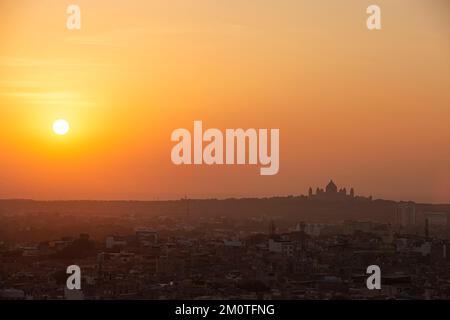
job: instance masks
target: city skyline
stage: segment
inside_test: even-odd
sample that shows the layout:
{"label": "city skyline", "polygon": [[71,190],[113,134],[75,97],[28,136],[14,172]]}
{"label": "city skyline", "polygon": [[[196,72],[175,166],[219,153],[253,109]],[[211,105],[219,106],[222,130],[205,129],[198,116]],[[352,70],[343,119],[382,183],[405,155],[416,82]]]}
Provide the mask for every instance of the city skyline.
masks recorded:
{"label": "city skyline", "polygon": [[367,200],[371,201],[375,200],[390,201],[401,203],[435,204],[447,205],[450,203],[440,202],[424,202],[416,201],[413,199],[391,199],[374,197],[370,194],[358,194],[353,186],[349,186],[348,190],[346,186],[337,186],[331,178],[329,182],[322,187],[318,186],[314,187],[310,186],[307,191],[307,192],[284,195],[254,196],[235,196],[213,197],[209,196],[201,197],[191,197],[186,193],[178,197],[170,198],[161,198],[157,197],[152,199],[93,199],[86,198],[74,199],[44,199],[22,198],[0,198],[0,201],[34,201],[38,202],[42,201],[47,202],[71,202],[75,201],[86,202],[92,201],[107,202],[162,202],[194,200],[204,200],[255,199],[287,198],[292,197],[304,197],[309,199],[334,201],[351,200],[357,199],[362,200]]}

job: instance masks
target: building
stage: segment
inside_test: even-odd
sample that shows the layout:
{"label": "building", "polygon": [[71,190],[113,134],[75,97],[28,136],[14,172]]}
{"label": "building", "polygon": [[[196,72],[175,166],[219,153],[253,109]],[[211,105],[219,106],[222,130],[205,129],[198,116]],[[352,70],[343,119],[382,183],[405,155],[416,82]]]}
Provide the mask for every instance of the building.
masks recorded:
{"label": "building", "polygon": [[373,198],[369,197],[368,198],[359,196],[355,196],[355,192],[353,188],[350,188],[350,190],[348,193],[346,187],[340,188],[339,189],[332,179],[328,183],[325,188],[326,189],[320,188],[316,188],[316,192],[314,194],[311,186],[308,191],[308,198],[310,199],[330,201],[344,201],[356,199],[363,199],[370,200]]}
{"label": "building", "polygon": [[135,231],[135,235],[139,243],[145,246],[149,246],[157,243],[158,239],[158,234],[156,231],[147,229],[145,228],[137,228]]}
{"label": "building", "polygon": [[127,242],[125,238],[123,237],[112,235],[108,236],[107,236],[105,240],[105,245],[107,249],[111,249],[119,247],[125,247],[127,244]]}
{"label": "building", "polygon": [[396,210],[396,223],[399,225],[403,227],[408,227],[416,225],[416,208],[414,203],[412,202],[400,202],[397,207]]}
{"label": "building", "polygon": [[295,251],[298,246],[298,241],[294,241],[294,239],[292,239],[292,234],[283,234],[279,235],[274,235],[269,238],[268,243],[268,248],[269,252],[274,252],[279,253],[285,256],[290,257],[294,256]]}
{"label": "building", "polygon": [[450,215],[446,212],[424,212],[424,218],[426,222],[429,226],[448,226],[448,215]]}

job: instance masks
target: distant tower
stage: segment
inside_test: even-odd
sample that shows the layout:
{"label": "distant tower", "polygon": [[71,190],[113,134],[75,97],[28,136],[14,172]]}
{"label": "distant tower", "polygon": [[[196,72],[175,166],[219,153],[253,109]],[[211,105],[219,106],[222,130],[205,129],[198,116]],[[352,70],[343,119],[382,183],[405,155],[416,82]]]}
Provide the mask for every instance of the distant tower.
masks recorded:
{"label": "distant tower", "polygon": [[416,223],[416,211],[415,204],[412,202],[402,202],[397,205],[396,212],[397,224],[398,224],[403,227],[407,227],[414,226]]}
{"label": "distant tower", "polygon": [[102,283],[103,281],[103,269],[104,257],[104,253],[102,252],[97,255],[97,279],[98,283]]}
{"label": "distant tower", "polygon": [[326,187],[326,193],[337,193],[337,187],[333,181],[334,180],[330,180],[329,184]]}
{"label": "distant tower", "polygon": [[274,220],[271,220],[269,226],[269,232],[270,238],[273,238],[274,237],[276,232]]}
{"label": "distant tower", "polygon": [[185,208],[184,206],[185,212],[184,212],[185,214],[185,218],[187,222],[189,219],[190,210],[189,205],[189,199],[186,194],[183,199],[182,197],[182,204],[184,201]]}
{"label": "distant tower", "polygon": [[309,187],[308,194],[309,197],[312,197],[313,193],[312,189],[313,188]]}
{"label": "distant tower", "polygon": [[190,201],[191,200],[187,199],[186,209],[186,213],[188,220],[190,216]]}
{"label": "distant tower", "polygon": [[350,197],[354,197],[354,191],[353,186],[350,190]]}
{"label": "distant tower", "polygon": [[300,237],[299,241],[300,243],[300,247],[303,251],[304,250],[306,246],[305,239],[306,238],[305,234],[305,228],[306,226],[305,222],[300,222]]}

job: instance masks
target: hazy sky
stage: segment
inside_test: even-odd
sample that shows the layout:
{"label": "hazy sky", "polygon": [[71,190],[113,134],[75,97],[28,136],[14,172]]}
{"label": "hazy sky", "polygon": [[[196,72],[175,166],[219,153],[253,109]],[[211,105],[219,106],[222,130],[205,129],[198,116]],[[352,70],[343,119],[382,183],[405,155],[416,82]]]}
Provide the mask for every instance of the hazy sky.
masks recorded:
{"label": "hazy sky", "polygon": [[[309,186],[324,186],[331,177],[339,186],[354,187],[357,194],[393,199],[440,202],[450,202],[450,3],[446,0],[347,1],[329,0],[77,0],[65,1],[43,0],[1,0],[0,8],[0,198],[71,199],[153,199],[158,198],[286,195],[306,193]],[[192,130],[193,120],[202,120],[205,128],[280,128],[280,172],[274,176],[260,176],[257,166],[174,166],[170,158],[172,130],[183,127]],[[382,9],[382,31],[369,31],[366,27],[366,7],[377,3]],[[82,29],[77,31],[66,30],[66,8],[72,2],[81,6]],[[71,131],[64,137],[55,136],[50,128],[57,117],[70,121]]]}

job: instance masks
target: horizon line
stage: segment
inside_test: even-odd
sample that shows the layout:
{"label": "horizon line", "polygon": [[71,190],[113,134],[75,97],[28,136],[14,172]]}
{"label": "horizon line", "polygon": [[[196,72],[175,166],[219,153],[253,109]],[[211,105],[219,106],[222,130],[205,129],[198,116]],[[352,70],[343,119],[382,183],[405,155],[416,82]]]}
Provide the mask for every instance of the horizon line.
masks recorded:
{"label": "horizon line", "polygon": [[[308,195],[302,194],[297,195],[283,195],[261,196],[244,196],[232,197],[234,196],[226,197],[193,197],[195,198],[187,197],[175,198],[153,199],[89,199],[85,198],[73,199],[46,199],[24,198],[0,198],[0,201],[19,201],[42,202],[170,202],[192,200],[198,200],[202,201],[213,200],[221,201],[230,200],[249,200],[247,199],[259,200],[275,198],[299,198],[303,197],[309,200]],[[412,200],[398,200],[379,198],[373,198],[369,201],[388,201],[400,203],[401,202],[411,202],[415,204],[422,205],[426,204],[435,205],[450,205],[450,203],[440,202],[419,202]],[[317,201],[322,202],[325,200],[314,200]],[[368,197],[358,196],[367,199]],[[356,200],[359,197],[355,196]]]}

